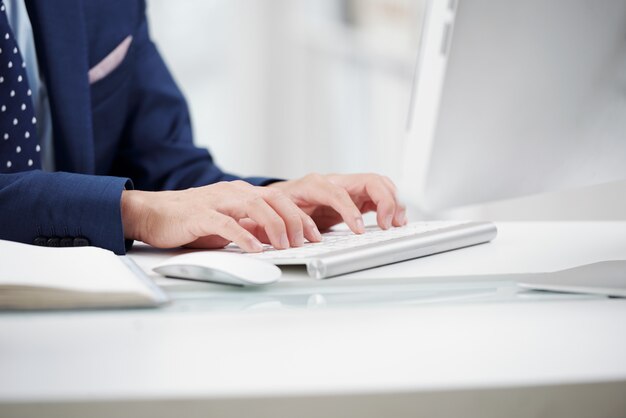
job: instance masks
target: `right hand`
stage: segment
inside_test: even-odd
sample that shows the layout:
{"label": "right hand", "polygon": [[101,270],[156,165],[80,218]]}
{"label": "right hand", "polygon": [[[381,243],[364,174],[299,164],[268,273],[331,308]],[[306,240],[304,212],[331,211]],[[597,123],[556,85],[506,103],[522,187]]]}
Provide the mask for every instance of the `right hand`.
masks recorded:
{"label": "right hand", "polygon": [[321,236],[314,221],[279,190],[263,187],[256,187],[242,181],[216,183],[208,186],[180,191],[153,192],[133,191],[122,192],[121,207],[125,238],[139,240],[158,248],[172,248],[182,246],[211,249],[223,247],[234,241],[245,252],[259,252],[263,250],[262,241],[268,242],[277,249],[303,246],[305,238],[313,243],[321,240]]}

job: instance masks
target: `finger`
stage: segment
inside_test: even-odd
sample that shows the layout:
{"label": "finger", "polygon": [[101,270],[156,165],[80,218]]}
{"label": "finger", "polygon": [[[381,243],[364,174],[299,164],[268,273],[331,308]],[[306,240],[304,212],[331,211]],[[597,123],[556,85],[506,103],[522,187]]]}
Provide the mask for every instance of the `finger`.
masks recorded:
{"label": "finger", "polygon": [[396,210],[396,214],[394,217],[394,226],[398,227],[407,225],[408,221],[406,214],[406,206],[402,204],[398,205]]}
{"label": "finger", "polygon": [[377,220],[378,225],[383,229],[390,229],[393,225],[397,206],[395,197],[393,191],[389,189],[388,185],[383,181],[382,177],[377,176],[366,183],[366,190],[371,200],[376,204]]}
{"label": "finger", "polygon": [[310,242],[322,242],[322,236],[314,220],[308,215],[301,210],[300,211],[301,213],[302,223],[304,227],[304,235],[306,239]]}
{"label": "finger", "polygon": [[188,244],[184,245],[185,248],[200,249],[217,249],[226,247],[231,241],[228,240],[217,235],[212,235],[208,236],[202,237]]}
{"label": "finger", "polygon": [[[304,237],[310,242],[320,242],[322,238],[321,234],[316,224],[311,217],[302,211],[301,210],[302,222],[304,226]],[[269,238],[263,227],[251,219],[247,218],[239,220],[240,225],[251,233],[260,241],[265,244],[270,244]]]}
{"label": "finger", "polygon": [[263,252],[263,247],[257,238],[244,228],[236,221],[230,217],[215,211],[200,218],[195,222],[196,228],[194,234],[199,238],[207,236],[217,235],[236,244],[245,252]]}
{"label": "finger", "polygon": [[393,192],[394,196],[397,196],[398,192],[397,187],[393,181],[389,178],[385,176],[382,176],[381,178],[385,184],[389,187],[389,189]]}
{"label": "finger", "polygon": [[334,184],[329,181],[324,179],[314,186],[314,190],[310,195],[317,203],[329,206],[339,213],[344,221],[354,233],[361,234],[365,232],[364,222],[361,213],[347,191],[343,188]]}
{"label": "finger", "polygon": [[271,244],[266,232],[264,228],[250,218],[239,219],[239,224],[255,236],[258,240],[264,244]]}
{"label": "finger", "polygon": [[261,196],[257,196],[248,203],[248,207],[246,208],[247,216],[263,227],[266,232],[271,244],[277,249],[286,249],[290,247],[290,243],[285,223],[275,210]]}
{"label": "finger", "polygon": [[398,198],[398,189],[394,183],[389,177],[381,177],[389,189],[393,192],[393,196],[396,201],[396,212],[393,218],[393,226],[404,226],[409,222],[406,215],[406,206],[402,204]]}
{"label": "finger", "polygon": [[265,188],[266,189],[262,189],[262,195],[266,201],[282,219],[285,225],[289,243],[294,247],[301,247],[304,243],[304,226],[301,211],[292,201],[279,191]]}
{"label": "finger", "polygon": [[380,177],[392,192],[396,203],[396,209],[393,222],[393,226],[403,226],[407,224],[408,220],[406,214],[406,206],[400,203],[398,196],[398,190],[396,186],[391,179],[385,176]]}

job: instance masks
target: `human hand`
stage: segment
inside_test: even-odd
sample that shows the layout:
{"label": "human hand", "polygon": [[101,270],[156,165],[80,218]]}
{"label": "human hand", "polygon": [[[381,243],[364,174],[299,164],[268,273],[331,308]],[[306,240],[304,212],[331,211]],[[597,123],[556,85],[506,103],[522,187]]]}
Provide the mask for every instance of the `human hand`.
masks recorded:
{"label": "human hand", "polygon": [[406,207],[398,201],[396,186],[389,178],[374,174],[351,174],[347,175],[335,174],[326,175],[310,174],[300,179],[274,183],[268,187],[280,190],[315,221],[320,230],[324,230],[343,221],[356,233],[361,233],[365,232],[362,214],[371,211],[376,211],[378,225],[383,229],[388,229],[394,226],[402,226],[407,223],[406,212]]}
{"label": "human hand", "polygon": [[320,241],[321,236],[313,220],[279,190],[265,187],[256,187],[242,181],[216,183],[212,185],[180,191],[153,192],[133,191],[122,192],[121,207],[125,238],[139,240],[160,248],[170,248],[182,246],[197,248],[222,248],[232,241],[246,252],[261,252],[263,248],[257,235],[261,234],[263,240],[268,242],[278,249],[302,246],[305,238],[310,241]]}

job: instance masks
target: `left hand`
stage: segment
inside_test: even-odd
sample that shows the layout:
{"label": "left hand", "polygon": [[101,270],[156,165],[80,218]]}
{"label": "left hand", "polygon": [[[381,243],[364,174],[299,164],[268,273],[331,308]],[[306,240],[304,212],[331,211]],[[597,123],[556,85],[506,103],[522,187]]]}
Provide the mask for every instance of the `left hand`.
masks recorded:
{"label": "left hand", "polygon": [[344,221],[354,233],[360,234],[365,232],[362,214],[373,211],[377,212],[377,223],[383,229],[402,226],[407,224],[406,207],[398,201],[396,186],[389,178],[375,174],[351,174],[347,175],[337,174],[322,175],[318,174],[310,174],[300,179],[273,183],[269,187],[279,189],[307,214],[314,220],[320,230],[325,230]]}

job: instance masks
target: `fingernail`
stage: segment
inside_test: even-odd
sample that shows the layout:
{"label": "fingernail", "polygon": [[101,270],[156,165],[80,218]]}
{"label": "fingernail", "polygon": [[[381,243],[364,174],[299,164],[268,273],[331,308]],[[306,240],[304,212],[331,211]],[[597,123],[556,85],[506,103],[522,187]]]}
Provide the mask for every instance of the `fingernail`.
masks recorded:
{"label": "fingernail", "polygon": [[407,216],[405,212],[403,212],[400,217],[400,222],[402,225],[406,225],[408,222]]}
{"label": "fingernail", "polygon": [[363,233],[365,232],[365,228],[364,223],[362,218],[357,218],[356,221],[357,232]]}
{"label": "fingernail", "polygon": [[252,248],[254,252],[262,252],[264,248],[262,244],[257,240],[256,239],[252,239],[249,241],[251,248]]}
{"label": "fingernail", "polygon": [[389,215],[385,218],[384,223],[384,228],[387,229],[391,228],[392,227],[393,215]]}
{"label": "fingernail", "polygon": [[282,248],[289,248],[290,246],[290,244],[286,233],[283,233],[281,236],[280,240],[280,244]]}

